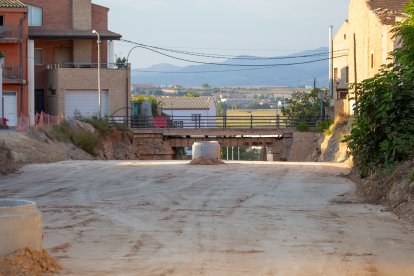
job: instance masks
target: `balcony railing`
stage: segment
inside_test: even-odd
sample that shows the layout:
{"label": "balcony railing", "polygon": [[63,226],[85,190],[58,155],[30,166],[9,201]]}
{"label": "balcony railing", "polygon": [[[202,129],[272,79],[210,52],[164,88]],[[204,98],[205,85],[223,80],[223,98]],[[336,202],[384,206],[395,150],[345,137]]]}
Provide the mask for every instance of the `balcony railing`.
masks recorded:
{"label": "balcony railing", "polygon": [[22,68],[19,66],[9,66],[5,65],[7,66],[3,66],[3,73],[2,71],[3,80],[18,80],[22,79]]}
{"label": "balcony railing", "polygon": [[10,25],[6,25],[4,26],[0,26],[0,40],[11,40],[20,39],[21,35],[20,28],[20,26]]}
{"label": "balcony railing", "polygon": [[[98,67],[98,63],[60,63],[58,64],[50,64],[46,65],[47,69],[51,69],[70,68],[96,68]],[[127,65],[118,65],[115,63],[101,63],[101,68],[104,69],[118,69],[122,70],[127,68]]]}

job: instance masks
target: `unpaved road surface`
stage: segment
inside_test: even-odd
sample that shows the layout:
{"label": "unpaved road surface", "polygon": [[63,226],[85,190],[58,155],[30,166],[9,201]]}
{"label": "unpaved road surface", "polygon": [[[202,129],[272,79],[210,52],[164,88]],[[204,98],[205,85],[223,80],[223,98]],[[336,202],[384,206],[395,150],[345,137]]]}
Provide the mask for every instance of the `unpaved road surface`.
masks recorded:
{"label": "unpaved road surface", "polygon": [[44,216],[45,246],[64,267],[63,275],[414,275],[414,227],[399,220],[381,207],[362,204],[355,195],[355,184],[337,175],[348,170],[335,164],[233,163],[221,166],[189,166],[181,162],[87,162],[72,161],[53,164],[26,166],[21,174],[0,178],[0,197],[22,198],[36,201]]}

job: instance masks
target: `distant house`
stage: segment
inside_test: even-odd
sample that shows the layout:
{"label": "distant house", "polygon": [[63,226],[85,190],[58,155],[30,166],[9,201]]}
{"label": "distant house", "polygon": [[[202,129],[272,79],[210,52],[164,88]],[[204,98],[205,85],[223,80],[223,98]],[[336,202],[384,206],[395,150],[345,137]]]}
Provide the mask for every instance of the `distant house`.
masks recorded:
{"label": "distant house", "polygon": [[397,45],[395,37],[393,35],[392,30],[398,20],[401,18],[402,12],[408,0],[351,0],[349,7],[349,18],[344,23],[334,38],[334,55],[341,56],[334,59],[334,69],[335,91],[334,95],[335,107],[335,116],[351,115],[354,102],[353,91],[349,89],[349,85],[360,82],[368,78],[374,77],[379,71],[382,65],[388,63],[389,53],[393,51]]}
{"label": "distant house", "polygon": [[170,117],[175,127],[187,128],[208,128],[216,126],[216,105],[213,97],[157,97],[161,107],[162,112]]}

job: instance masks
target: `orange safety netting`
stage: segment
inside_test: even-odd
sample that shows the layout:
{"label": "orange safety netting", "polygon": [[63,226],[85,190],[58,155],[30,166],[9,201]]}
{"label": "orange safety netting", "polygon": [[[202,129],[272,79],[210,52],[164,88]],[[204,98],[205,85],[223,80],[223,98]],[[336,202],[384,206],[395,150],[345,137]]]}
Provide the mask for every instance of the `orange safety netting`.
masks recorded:
{"label": "orange safety netting", "polygon": [[[34,127],[38,128],[42,128],[42,127],[59,125],[63,122],[63,118],[60,116],[56,116],[48,114],[44,112],[40,112],[42,113],[37,113],[35,114],[35,118]],[[25,132],[31,126],[29,117],[25,116],[22,114],[19,119],[19,121],[18,125],[16,129],[17,132]]]}

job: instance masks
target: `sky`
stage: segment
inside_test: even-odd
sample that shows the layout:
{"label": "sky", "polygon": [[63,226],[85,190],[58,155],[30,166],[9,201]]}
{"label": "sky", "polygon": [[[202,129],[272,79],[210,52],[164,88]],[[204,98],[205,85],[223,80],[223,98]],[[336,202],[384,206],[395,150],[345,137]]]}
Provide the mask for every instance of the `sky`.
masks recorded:
{"label": "sky", "polygon": [[[124,39],[149,45],[197,52],[232,55],[277,56],[281,56],[305,50],[311,50],[323,47],[328,47],[328,26],[333,24],[335,33],[347,18],[347,7],[350,0],[94,0],[91,2],[110,8],[109,17],[109,29],[122,35]],[[139,47],[131,51],[129,60],[132,64],[132,68],[144,68],[161,63],[167,63],[183,67],[189,63],[174,60],[148,51]],[[115,54],[125,58],[133,45],[118,40],[115,44]]]}

